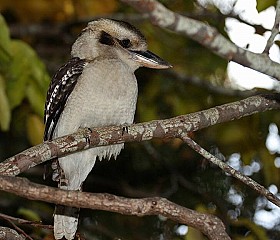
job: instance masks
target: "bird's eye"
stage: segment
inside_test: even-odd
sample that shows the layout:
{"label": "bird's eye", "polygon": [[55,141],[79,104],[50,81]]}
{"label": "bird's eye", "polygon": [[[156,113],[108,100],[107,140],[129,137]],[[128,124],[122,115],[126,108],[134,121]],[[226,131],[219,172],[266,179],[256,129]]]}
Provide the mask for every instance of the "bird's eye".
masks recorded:
{"label": "bird's eye", "polygon": [[130,40],[128,39],[122,39],[124,40],[120,40],[120,43],[122,47],[127,48],[131,47],[132,45]]}

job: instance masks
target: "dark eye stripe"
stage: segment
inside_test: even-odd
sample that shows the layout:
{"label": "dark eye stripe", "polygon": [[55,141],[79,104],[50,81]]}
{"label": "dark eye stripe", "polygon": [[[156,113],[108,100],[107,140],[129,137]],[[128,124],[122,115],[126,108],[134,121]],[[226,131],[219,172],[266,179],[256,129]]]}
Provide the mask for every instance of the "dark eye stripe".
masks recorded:
{"label": "dark eye stripe", "polygon": [[99,37],[99,42],[106,45],[114,45],[114,41],[112,36],[104,31],[102,31],[101,34],[100,39]]}

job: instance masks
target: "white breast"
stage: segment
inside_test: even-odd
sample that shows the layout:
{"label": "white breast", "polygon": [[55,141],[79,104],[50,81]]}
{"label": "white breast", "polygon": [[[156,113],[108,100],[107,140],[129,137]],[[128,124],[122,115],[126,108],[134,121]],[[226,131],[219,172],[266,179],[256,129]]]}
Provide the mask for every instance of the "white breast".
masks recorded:
{"label": "white breast", "polygon": [[56,133],[56,136],[62,136],[74,132],[80,127],[85,127],[100,126],[116,124],[133,123],[137,97],[137,83],[133,72],[129,71],[129,68],[121,62],[113,59],[112,60],[96,61],[87,65],[77,83],[73,91],[69,97],[65,108],[59,120]]}
{"label": "white breast", "polygon": [[[130,124],[133,122],[137,98],[137,83],[133,72],[123,63],[114,59],[108,60],[95,61],[87,65],[79,79],[73,91],[69,97],[65,108],[58,122],[54,135],[56,137],[66,135],[75,132],[81,127],[94,127],[110,125],[117,125]],[[117,156],[123,147],[123,144],[116,144],[118,145],[100,147],[91,149],[70,155],[59,159],[60,165],[64,171],[67,179],[69,180],[68,189],[77,190],[90,172],[95,163],[96,157],[102,158],[106,157]]]}

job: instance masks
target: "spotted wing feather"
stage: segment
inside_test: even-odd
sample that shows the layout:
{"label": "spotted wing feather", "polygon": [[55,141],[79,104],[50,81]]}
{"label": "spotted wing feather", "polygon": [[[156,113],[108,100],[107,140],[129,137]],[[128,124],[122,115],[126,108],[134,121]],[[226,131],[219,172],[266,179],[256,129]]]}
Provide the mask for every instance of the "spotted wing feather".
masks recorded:
{"label": "spotted wing feather", "polygon": [[69,96],[73,90],[84,68],[87,64],[86,60],[82,59],[76,57],[69,60],[66,64],[61,67],[53,77],[47,94],[46,105],[45,103],[44,121],[45,125],[44,140],[51,140],[53,136],[54,131],[60,116],[67,102]]}

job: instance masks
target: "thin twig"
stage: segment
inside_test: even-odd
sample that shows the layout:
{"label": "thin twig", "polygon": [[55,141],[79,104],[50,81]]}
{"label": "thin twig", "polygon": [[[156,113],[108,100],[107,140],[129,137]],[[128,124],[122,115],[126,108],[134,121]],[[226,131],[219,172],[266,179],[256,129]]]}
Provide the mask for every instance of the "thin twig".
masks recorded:
{"label": "thin twig", "polygon": [[269,54],[269,51],[274,42],[275,37],[276,37],[279,32],[280,13],[280,0],[278,0],[277,3],[276,8],[276,12],[275,21],[273,27],[271,31],[271,34],[268,40],[265,48],[263,52],[267,54]]}
{"label": "thin twig", "polygon": [[245,184],[257,192],[261,195],[265,196],[267,199],[279,207],[280,207],[280,199],[278,198],[273,194],[261,185],[252,179],[247,176],[244,175],[227,164],[221,160],[214,156],[204,149],[187,135],[187,133],[183,133],[179,136],[184,142],[194,150],[205,158],[205,159],[214,164],[220,168],[225,172],[229,174]]}
{"label": "thin twig", "polygon": [[26,238],[30,240],[33,240],[33,238],[32,238],[26,233],[25,232],[25,231],[20,228],[9,219],[6,219],[6,221],[7,221],[13,226],[15,230],[21,234]]}
{"label": "thin twig", "polygon": [[7,220],[14,221],[19,224],[24,224],[32,226],[37,227],[48,229],[53,229],[53,226],[51,225],[45,225],[41,223],[43,222],[39,221],[40,222],[36,221],[31,221],[19,218],[14,217],[1,213],[0,214],[0,218]]}

